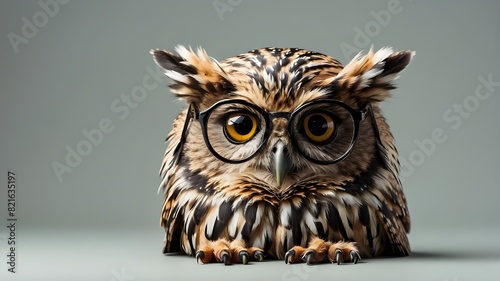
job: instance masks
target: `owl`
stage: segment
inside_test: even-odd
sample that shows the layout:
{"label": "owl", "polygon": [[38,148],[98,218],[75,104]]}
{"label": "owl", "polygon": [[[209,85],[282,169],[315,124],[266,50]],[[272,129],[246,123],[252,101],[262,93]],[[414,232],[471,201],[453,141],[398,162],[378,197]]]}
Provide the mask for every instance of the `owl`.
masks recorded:
{"label": "owl", "polygon": [[410,229],[410,216],[400,180],[398,156],[393,137],[378,104],[389,97],[395,80],[412,59],[414,51],[393,52],[391,47],[356,55],[345,67],[338,61],[324,54],[297,48],[261,48],[218,62],[200,48],[195,50],[178,45],[175,53],[158,49],[151,50],[154,60],[171,80],[169,86],[172,92],[186,103],[186,107],[177,117],[167,138],[168,144],[160,170],[161,181],[160,189],[165,191],[160,224],[165,230],[163,253],[181,252],[195,257],[198,263],[246,263],[268,259],[278,259],[290,263],[357,263],[361,258],[385,255],[408,256],[411,248],[406,234]]}

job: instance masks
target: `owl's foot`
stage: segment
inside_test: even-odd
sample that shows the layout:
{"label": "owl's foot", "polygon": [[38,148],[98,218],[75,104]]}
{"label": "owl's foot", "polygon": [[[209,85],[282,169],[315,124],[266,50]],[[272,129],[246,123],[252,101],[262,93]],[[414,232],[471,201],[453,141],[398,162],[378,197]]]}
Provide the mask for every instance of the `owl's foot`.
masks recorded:
{"label": "owl's foot", "polygon": [[254,247],[246,248],[244,242],[240,240],[234,240],[230,242],[225,239],[220,239],[215,241],[207,241],[207,243],[199,248],[195,255],[197,262],[201,264],[218,262],[227,265],[234,263],[248,264],[249,260],[262,261],[264,258],[264,252],[262,249]]}
{"label": "owl's foot", "polygon": [[318,263],[322,263],[327,261],[338,264],[348,262],[353,262],[355,265],[361,258],[357,248],[353,242],[342,242],[344,241],[333,243],[317,238],[313,238],[309,243],[308,247],[306,248],[299,246],[292,247],[285,255],[285,263],[295,263],[306,262],[308,265]]}

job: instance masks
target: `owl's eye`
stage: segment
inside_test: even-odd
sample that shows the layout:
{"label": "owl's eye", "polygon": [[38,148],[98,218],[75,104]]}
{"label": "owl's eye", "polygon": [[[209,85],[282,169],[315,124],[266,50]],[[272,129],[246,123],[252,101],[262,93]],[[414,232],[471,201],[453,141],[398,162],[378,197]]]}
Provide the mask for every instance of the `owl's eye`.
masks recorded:
{"label": "owl's eye", "polygon": [[334,134],[335,128],[335,124],[333,118],[329,115],[325,113],[311,113],[306,116],[303,121],[303,128],[306,135],[312,142],[320,144],[325,142],[331,139]]}
{"label": "owl's eye", "polygon": [[243,143],[251,139],[256,133],[258,128],[258,124],[255,116],[251,114],[238,112],[229,114],[225,119],[225,123],[224,130],[227,138],[231,141],[237,143]]}

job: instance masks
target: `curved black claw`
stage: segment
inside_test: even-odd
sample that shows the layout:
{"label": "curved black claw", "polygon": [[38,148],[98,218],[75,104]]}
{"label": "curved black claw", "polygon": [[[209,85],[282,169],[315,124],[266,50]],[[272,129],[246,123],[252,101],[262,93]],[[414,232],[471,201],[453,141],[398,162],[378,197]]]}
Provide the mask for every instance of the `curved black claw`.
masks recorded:
{"label": "curved black claw", "polygon": [[338,265],[343,262],[343,254],[342,250],[338,249],[335,252],[335,253],[337,264]]}
{"label": "curved black claw", "polygon": [[361,258],[358,252],[356,251],[351,251],[350,254],[351,259],[355,265],[356,264],[357,264]]}
{"label": "curved black claw", "polygon": [[265,255],[263,251],[257,250],[256,252],[255,250],[253,257],[255,260],[260,262],[264,260]]}
{"label": "curved black claw", "polygon": [[295,253],[296,254],[294,250],[290,250],[286,252],[284,259],[285,259],[285,263],[287,264],[291,263],[291,260],[295,257]]}
{"label": "curved black claw", "polygon": [[243,250],[244,251],[240,251],[238,255],[239,259],[242,263],[243,264],[248,264],[249,259],[249,255],[248,252]]}
{"label": "curved black claw", "polygon": [[311,265],[311,264],[315,263],[314,251],[310,251],[312,250],[308,251],[302,256],[302,260],[304,260],[305,261],[307,265]]}
{"label": "curved black claw", "polygon": [[203,264],[202,260],[204,257],[205,256],[203,251],[197,251],[195,255],[196,260],[198,264]]}
{"label": "curved black claw", "polygon": [[223,252],[221,255],[221,259],[224,264],[225,265],[229,265],[230,263],[230,258],[228,253],[227,252]]}

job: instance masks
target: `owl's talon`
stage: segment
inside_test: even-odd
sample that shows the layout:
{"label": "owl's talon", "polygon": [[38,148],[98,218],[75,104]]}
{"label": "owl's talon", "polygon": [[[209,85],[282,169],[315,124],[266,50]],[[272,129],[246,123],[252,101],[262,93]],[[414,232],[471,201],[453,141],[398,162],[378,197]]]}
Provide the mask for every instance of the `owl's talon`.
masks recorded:
{"label": "owl's talon", "polygon": [[262,261],[264,257],[264,252],[261,248],[255,247],[251,247],[247,248],[243,240],[235,240],[229,241],[224,238],[213,241],[207,241],[199,246],[195,255],[196,260],[198,264],[215,263],[223,263],[224,265],[237,264],[243,264],[245,265],[255,258],[257,260]]}
{"label": "owl's talon", "polygon": [[294,250],[290,250],[286,252],[284,259],[285,259],[285,263],[287,264],[292,263],[293,258],[294,258],[296,253],[295,252]]}
{"label": "owl's talon", "polygon": [[264,256],[265,256],[263,251],[258,250],[254,253],[253,257],[256,261],[261,262],[264,260]]}
{"label": "owl's talon", "polygon": [[203,264],[202,258],[203,259],[205,255],[203,251],[197,251],[195,257],[198,264]]}
{"label": "owl's talon", "polygon": [[249,256],[248,252],[243,250],[241,251],[240,251],[238,255],[239,259],[240,260],[242,264],[248,264]]}
{"label": "owl's talon", "polygon": [[229,255],[225,250],[224,252],[222,252],[220,257],[221,261],[225,264],[223,265],[229,265],[230,263],[230,259]]}
{"label": "owl's talon", "polygon": [[356,251],[350,251],[350,255],[351,259],[355,265],[356,264],[362,259],[361,258],[358,252]]}
{"label": "owl's talon", "polygon": [[229,254],[225,251],[221,254],[220,258],[221,260],[224,264],[225,265],[230,265],[230,259]]}
{"label": "owl's talon", "polygon": [[338,249],[335,252],[335,259],[337,263],[337,265],[340,265],[343,261],[343,254],[342,250]]}
{"label": "owl's talon", "polygon": [[311,265],[316,262],[315,259],[314,255],[315,255],[314,251],[310,251],[306,252],[302,257],[302,261],[303,260],[305,261],[307,265]]}

